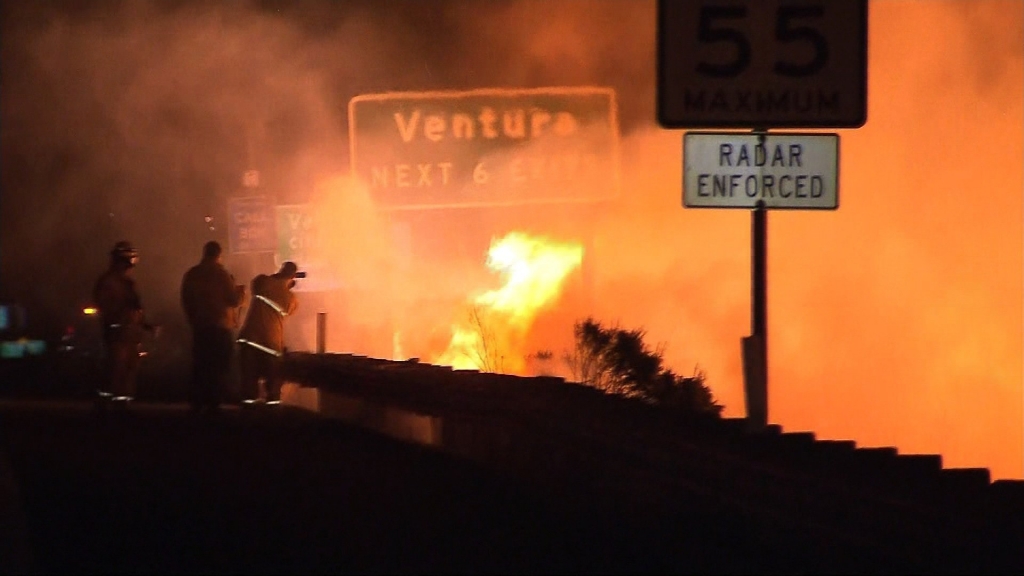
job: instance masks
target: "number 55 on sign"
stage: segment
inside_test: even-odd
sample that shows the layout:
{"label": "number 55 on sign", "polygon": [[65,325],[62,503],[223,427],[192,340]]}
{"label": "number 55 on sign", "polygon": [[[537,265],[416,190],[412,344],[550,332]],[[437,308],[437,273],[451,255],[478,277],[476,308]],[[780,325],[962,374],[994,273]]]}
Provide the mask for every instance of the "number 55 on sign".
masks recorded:
{"label": "number 55 on sign", "polygon": [[658,121],[665,128],[858,128],[866,122],[867,82],[867,0],[657,0],[658,47]]}

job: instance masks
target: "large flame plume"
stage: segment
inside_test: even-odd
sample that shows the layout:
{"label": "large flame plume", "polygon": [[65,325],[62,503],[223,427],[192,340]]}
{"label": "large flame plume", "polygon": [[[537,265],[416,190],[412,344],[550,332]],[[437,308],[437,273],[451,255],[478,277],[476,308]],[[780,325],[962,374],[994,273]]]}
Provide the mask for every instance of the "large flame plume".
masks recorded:
{"label": "large flame plume", "polygon": [[503,285],[499,288],[486,291],[472,298],[467,320],[452,325],[452,337],[447,349],[434,359],[434,363],[451,366],[458,369],[479,369],[521,374],[525,368],[525,358],[529,353],[524,346],[524,340],[539,311],[558,302],[565,279],[582,264],[583,248],[579,243],[557,241],[520,232],[512,232],[493,242],[487,255],[486,266],[503,277]]}

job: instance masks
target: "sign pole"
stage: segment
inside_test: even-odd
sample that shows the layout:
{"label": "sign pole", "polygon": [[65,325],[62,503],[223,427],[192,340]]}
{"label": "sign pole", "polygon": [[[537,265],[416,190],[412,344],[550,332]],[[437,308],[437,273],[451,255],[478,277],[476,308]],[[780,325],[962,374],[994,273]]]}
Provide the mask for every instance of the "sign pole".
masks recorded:
{"label": "sign pole", "polygon": [[751,297],[752,329],[754,352],[752,360],[756,365],[752,367],[755,376],[747,385],[752,387],[748,395],[752,405],[748,406],[748,417],[755,428],[762,429],[768,425],[767,389],[768,385],[767,360],[767,245],[767,210],[761,201],[751,213],[751,234],[752,242],[751,281],[752,293]]}
{"label": "sign pole", "polygon": [[326,351],[326,312],[317,312],[316,335],[316,354],[324,354]]}
{"label": "sign pole", "polygon": [[[750,425],[757,430],[764,429],[768,423],[768,382],[767,359],[767,210],[764,200],[758,200],[751,215],[751,344],[754,348],[750,360],[753,364],[751,372],[753,377],[748,381],[748,420]],[[768,129],[760,128],[753,130],[759,145],[764,147]]]}

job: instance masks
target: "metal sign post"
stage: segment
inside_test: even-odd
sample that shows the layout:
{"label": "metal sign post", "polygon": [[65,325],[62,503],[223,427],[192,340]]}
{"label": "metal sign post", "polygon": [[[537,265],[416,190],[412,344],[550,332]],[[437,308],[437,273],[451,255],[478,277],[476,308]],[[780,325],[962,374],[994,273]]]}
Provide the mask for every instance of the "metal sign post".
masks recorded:
{"label": "metal sign post", "polygon": [[751,213],[751,322],[753,354],[750,360],[752,364],[752,377],[747,385],[748,390],[747,395],[748,417],[752,425],[762,428],[768,425],[768,412],[767,319],[767,210],[762,200]]}
{"label": "metal sign post", "polygon": [[324,354],[326,351],[326,312],[317,312],[316,335],[316,354]]}

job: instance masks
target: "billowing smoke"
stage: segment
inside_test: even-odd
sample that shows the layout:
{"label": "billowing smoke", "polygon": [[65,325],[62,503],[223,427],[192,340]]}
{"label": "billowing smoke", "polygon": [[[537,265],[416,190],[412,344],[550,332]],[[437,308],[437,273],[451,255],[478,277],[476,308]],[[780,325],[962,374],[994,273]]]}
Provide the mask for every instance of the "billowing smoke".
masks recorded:
{"label": "billowing smoke", "polygon": [[[871,4],[868,123],[862,129],[841,131],[840,208],[834,213],[790,212],[769,214],[769,391],[771,419],[793,429],[814,430],[824,437],[853,438],[868,445],[895,444],[905,452],[941,452],[950,466],[990,466],[996,476],[1021,477],[1024,432],[1022,378],[1022,127],[1024,120],[1022,5],[1010,2],[879,2]],[[643,194],[625,213],[635,215],[608,228],[601,239],[601,274],[619,306],[605,313],[648,328],[651,338],[669,343],[667,356],[681,371],[698,363],[710,373],[712,386],[731,414],[743,413],[739,335],[749,334],[749,215],[723,211],[678,209],[681,172],[679,135],[656,130],[635,132],[623,145],[627,186]]]}
{"label": "billowing smoke", "polygon": [[[58,325],[84,299],[114,240],[130,238],[143,252],[138,275],[151,315],[164,324],[181,323],[176,286],[208,238],[226,241],[226,202],[240,192],[242,170],[258,168],[263,189],[279,204],[317,203],[333,222],[322,242],[352,289],[345,298],[306,292],[289,336],[295,348],[312,347],[315,311],[328,312],[330,348],[387,357],[394,342],[372,327],[393,322],[396,308],[418,328],[421,349],[445,347],[459,302],[495,285],[484,265],[488,238],[516,229],[543,228],[519,211],[418,217],[435,224],[429,238],[404,239],[367,199],[364,184],[348,179],[347,102],[356,95],[389,91],[586,85],[614,87],[619,97],[623,183],[621,198],[613,211],[568,210],[556,236],[589,231],[584,258],[595,295],[586,309],[570,298],[538,320],[533,336],[537,349],[567,346],[573,318],[591,312],[600,319],[646,329],[651,343],[664,343],[667,363],[682,374],[699,365],[729,415],[743,415],[740,340],[749,328],[749,216],[740,212],[681,208],[681,131],[663,131],[654,125],[654,2],[642,0],[403,2],[5,3],[2,42],[2,293],[30,303],[36,316]],[[866,445],[895,444],[904,452],[941,452],[952,466],[988,466],[996,477],[1020,477],[1024,468],[1022,368],[1022,219],[1024,92],[1024,18],[1017,0],[893,1],[871,3],[868,124],[841,133],[840,207],[836,212],[772,213],[769,217],[769,344],[771,421],[831,438],[853,438]],[[399,291],[388,282],[402,245],[431,241],[433,259],[404,262],[420,281]],[[233,255],[226,262],[241,281],[277,265],[270,256]],[[461,226],[477,234],[472,243],[450,238]]]}

